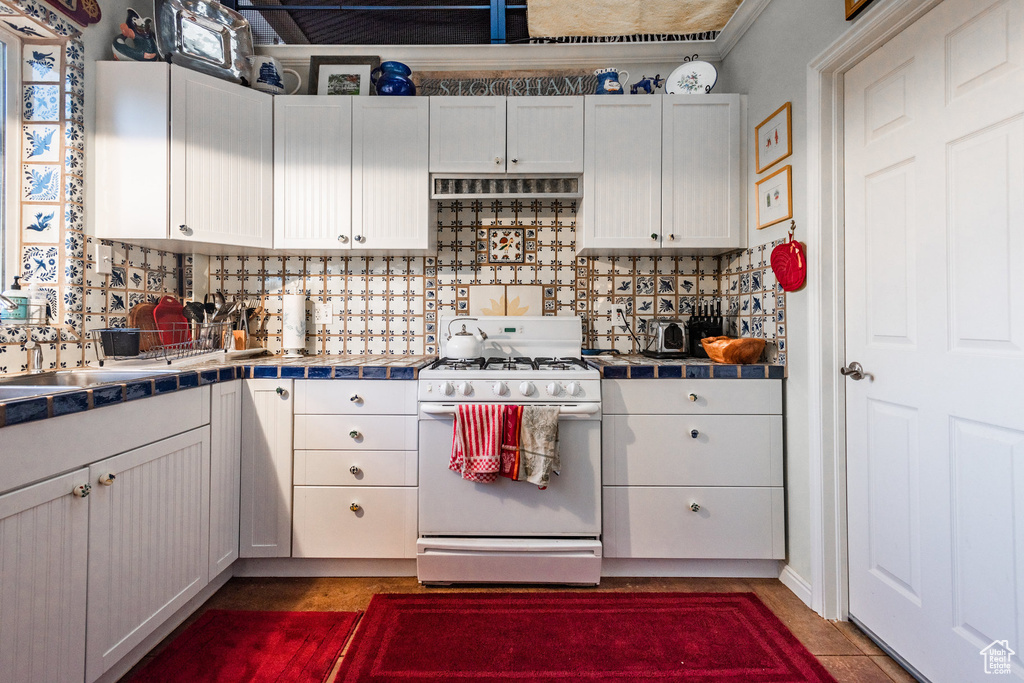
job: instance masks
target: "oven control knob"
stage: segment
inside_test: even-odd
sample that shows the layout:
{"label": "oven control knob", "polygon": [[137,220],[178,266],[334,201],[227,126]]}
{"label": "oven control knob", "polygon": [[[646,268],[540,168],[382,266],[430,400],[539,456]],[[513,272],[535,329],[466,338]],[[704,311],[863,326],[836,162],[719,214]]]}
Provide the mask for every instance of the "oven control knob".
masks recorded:
{"label": "oven control knob", "polygon": [[532,383],[533,382],[525,381],[519,385],[519,389],[520,393],[524,396],[528,396],[532,395],[534,391],[534,387]]}
{"label": "oven control knob", "polygon": [[439,390],[442,394],[446,396],[450,396],[454,393],[455,389],[452,383],[446,381],[439,386]]}
{"label": "oven control knob", "polygon": [[565,388],[568,395],[573,396],[579,396],[582,392],[582,388],[579,382],[572,381],[567,384]]}
{"label": "oven control knob", "polygon": [[556,382],[551,382],[546,386],[546,390],[549,395],[554,396],[558,396],[561,392],[561,386]]}
{"label": "oven control knob", "polygon": [[507,386],[505,382],[496,382],[493,386],[493,393],[497,396],[504,396],[508,391]]}
{"label": "oven control knob", "polygon": [[467,382],[460,382],[456,388],[458,393],[464,396],[469,396],[472,392],[472,385]]}

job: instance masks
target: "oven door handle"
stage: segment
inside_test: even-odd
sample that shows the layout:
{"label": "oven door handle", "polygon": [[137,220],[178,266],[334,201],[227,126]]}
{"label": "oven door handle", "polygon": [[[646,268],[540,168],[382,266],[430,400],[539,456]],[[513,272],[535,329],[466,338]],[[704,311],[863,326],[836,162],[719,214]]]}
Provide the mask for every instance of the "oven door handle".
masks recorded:
{"label": "oven door handle", "polygon": [[[560,415],[591,415],[599,413],[601,409],[600,403],[585,403],[583,404],[577,404],[563,405],[559,406]],[[453,404],[425,403],[421,403],[420,408],[423,413],[431,415],[441,415],[454,416],[457,411],[457,406]]]}

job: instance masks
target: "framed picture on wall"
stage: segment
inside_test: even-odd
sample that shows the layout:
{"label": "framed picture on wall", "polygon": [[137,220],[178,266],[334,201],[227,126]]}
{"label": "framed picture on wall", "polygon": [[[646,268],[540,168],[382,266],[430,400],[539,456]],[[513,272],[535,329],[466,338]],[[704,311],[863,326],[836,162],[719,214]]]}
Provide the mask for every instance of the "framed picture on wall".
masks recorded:
{"label": "framed picture on wall", "polygon": [[757,212],[757,228],[762,229],[780,222],[791,219],[793,215],[792,206],[792,166],[788,165],[756,183],[756,190],[758,199]]}
{"label": "framed picture on wall", "polygon": [[792,138],[791,103],[787,102],[758,125],[755,130],[755,137],[758,142],[756,152],[756,172],[761,173],[776,163],[792,154]]}
{"label": "framed picture on wall", "polygon": [[845,0],[846,17],[847,21],[852,19],[866,6],[873,0]]}
{"label": "framed picture on wall", "polygon": [[381,64],[378,56],[354,56],[348,57],[326,56],[312,56],[310,60],[309,93],[319,95],[345,95],[362,96],[376,94],[370,79],[370,72]]}

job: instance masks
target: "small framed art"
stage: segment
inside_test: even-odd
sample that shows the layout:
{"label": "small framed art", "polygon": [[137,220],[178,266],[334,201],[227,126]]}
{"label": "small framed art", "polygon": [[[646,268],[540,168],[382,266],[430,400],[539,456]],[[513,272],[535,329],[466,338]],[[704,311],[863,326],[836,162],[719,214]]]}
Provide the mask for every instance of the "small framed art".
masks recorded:
{"label": "small framed art", "polygon": [[312,56],[310,60],[309,93],[319,95],[345,95],[362,96],[376,94],[370,79],[370,72],[381,64],[378,56]]}
{"label": "small framed art", "polygon": [[865,7],[873,0],[845,0],[846,17],[847,21],[852,19]]}
{"label": "small framed art", "polygon": [[780,222],[791,219],[793,215],[792,206],[792,166],[787,165],[769,176],[756,183],[756,188],[758,200],[757,211],[757,228],[762,229]]}
{"label": "small framed art", "polygon": [[792,138],[791,103],[787,102],[758,125],[755,130],[755,137],[758,141],[756,152],[756,172],[761,173],[776,163],[792,154]]}

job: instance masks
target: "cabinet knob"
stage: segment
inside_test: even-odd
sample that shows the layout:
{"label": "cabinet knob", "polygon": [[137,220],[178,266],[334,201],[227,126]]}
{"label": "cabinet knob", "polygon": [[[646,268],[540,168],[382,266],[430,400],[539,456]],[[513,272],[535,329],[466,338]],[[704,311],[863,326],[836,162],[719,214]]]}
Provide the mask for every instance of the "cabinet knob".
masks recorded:
{"label": "cabinet knob", "polygon": [[349,509],[353,512],[358,512],[361,510],[361,506],[357,503],[354,502],[350,504]]}
{"label": "cabinet knob", "polygon": [[357,430],[352,429],[349,433],[349,436],[353,439],[358,439],[362,437],[361,433]]}
{"label": "cabinet knob", "polygon": [[501,157],[495,157],[495,163],[496,165],[500,165],[502,162],[502,161]]}
{"label": "cabinet knob", "polygon": [[76,486],[72,489],[72,493],[75,497],[84,498],[90,494],[91,490],[91,485],[87,483]]}
{"label": "cabinet knob", "polygon": [[274,390],[276,391],[277,395],[282,396],[286,393],[286,390],[282,387],[278,387]]}
{"label": "cabinet knob", "polygon": [[689,401],[694,402],[696,402],[698,397],[695,393],[689,393],[688,396]]}
{"label": "cabinet knob", "polygon": [[354,465],[349,468],[350,473],[355,476],[359,475],[361,471],[359,467]]}
{"label": "cabinet knob", "polygon": [[514,158],[510,161],[514,164],[516,164],[518,163],[518,159],[516,158]]}
{"label": "cabinet knob", "polygon": [[651,239],[654,240],[658,240],[659,235],[656,233],[652,233],[651,235]]}
{"label": "cabinet knob", "polygon": [[669,240],[675,240],[675,235],[673,234],[671,234],[667,237],[669,237]]}
{"label": "cabinet knob", "polygon": [[701,508],[701,507],[698,503],[694,502],[695,503],[691,503],[689,507],[692,512],[698,512]]}
{"label": "cabinet knob", "polygon": [[339,235],[338,237],[338,241],[342,243],[347,243],[349,238],[345,235]]}
{"label": "cabinet knob", "polygon": [[98,482],[102,485],[107,486],[111,486],[116,479],[116,474],[112,473],[109,473],[102,475],[98,478]]}
{"label": "cabinet knob", "polygon": [[179,231],[184,234],[188,234],[189,230],[188,226],[185,224],[181,224],[179,227]]}
{"label": "cabinet knob", "polygon": [[360,242],[360,243],[364,241],[364,237],[361,235],[356,235],[354,239],[355,239],[356,242]]}
{"label": "cabinet knob", "polygon": [[696,439],[698,438],[699,434],[698,429],[694,429],[690,431],[691,438]]}
{"label": "cabinet knob", "polygon": [[350,401],[354,403],[362,403],[363,399],[360,395],[356,394],[352,394],[350,397]]}

